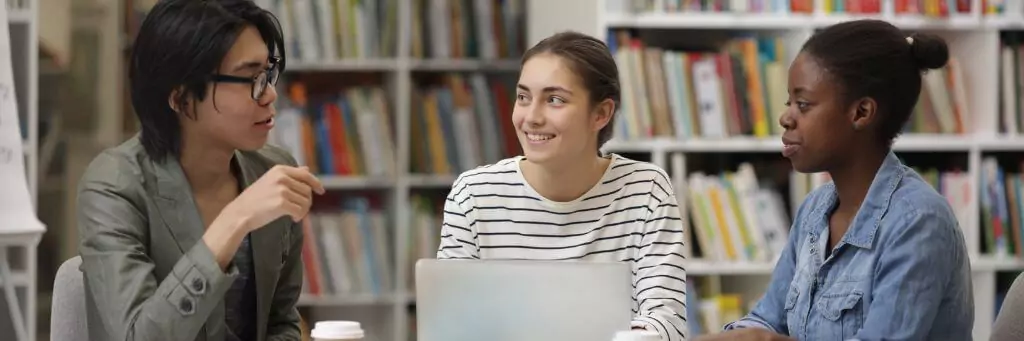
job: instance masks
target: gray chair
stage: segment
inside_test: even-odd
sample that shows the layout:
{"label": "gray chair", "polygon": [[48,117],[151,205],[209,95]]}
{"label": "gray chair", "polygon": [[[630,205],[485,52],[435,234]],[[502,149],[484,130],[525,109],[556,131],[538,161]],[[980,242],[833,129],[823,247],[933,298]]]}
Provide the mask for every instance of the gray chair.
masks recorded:
{"label": "gray chair", "polygon": [[51,309],[51,322],[50,329],[51,341],[88,340],[88,334],[86,314],[84,280],[80,270],[81,258],[77,256],[64,262],[59,268],[55,277]]}
{"label": "gray chair", "polygon": [[1024,340],[1024,273],[1021,273],[1013,282],[1007,292],[992,328],[991,341],[1015,341]]}

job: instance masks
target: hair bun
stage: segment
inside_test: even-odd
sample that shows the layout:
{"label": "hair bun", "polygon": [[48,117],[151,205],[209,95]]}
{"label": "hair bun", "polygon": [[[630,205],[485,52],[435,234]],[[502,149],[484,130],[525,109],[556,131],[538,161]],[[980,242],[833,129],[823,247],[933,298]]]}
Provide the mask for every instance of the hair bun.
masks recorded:
{"label": "hair bun", "polygon": [[917,33],[908,38],[908,42],[911,46],[911,54],[920,70],[933,69],[943,68],[949,62],[949,51],[948,46],[945,40],[935,35]]}

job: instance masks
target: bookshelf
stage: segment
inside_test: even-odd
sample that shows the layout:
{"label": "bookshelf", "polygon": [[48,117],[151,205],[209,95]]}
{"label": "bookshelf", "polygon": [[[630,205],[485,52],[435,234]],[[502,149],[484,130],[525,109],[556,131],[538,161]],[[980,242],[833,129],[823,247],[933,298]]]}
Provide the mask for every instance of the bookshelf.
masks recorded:
{"label": "bookshelf", "polygon": [[[894,146],[897,155],[927,178],[951,201],[970,246],[975,299],[974,339],[988,339],[1001,298],[1011,280],[1024,268],[1020,243],[1014,240],[1021,235],[1020,160],[1024,152],[1019,97],[1020,43],[1017,37],[1024,28],[1022,5],[1016,1],[858,0],[783,0],[747,1],[599,0],[595,27],[573,27],[583,32],[598,32],[612,48],[622,74],[624,92],[616,136],[605,149],[647,159],[665,168],[673,178],[683,215],[690,220],[690,262],[686,265],[694,287],[687,293],[700,298],[689,302],[691,329],[705,333],[746,312],[764,292],[773,268],[771,240],[756,245],[755,249],[770,256],[741,252],[747,242],[731,239],[720,229],[740,229],[767,236],[782,224],[787,232],[793,211],[806,193],[828,178],[823,174],[794,174],[782,155],[777,121],[785,91],[785,71],[804,41],[817,29],[850,19],[869,17],[887,20],[909,32],[919,31],[939,34],[949,42],[952,61],[947,68],[927,74],[923,94],[914,116]],[[754,212],[758,221],[742,220],[749,203],[742,199],[734,203],[720,202],[725,208],[735,208],[737,219],[722,224],[714,217],[700,216],[710,189],[728,193],[752,190],[771,199],[752,199],[755,204],[767,203],[775,209]],[[696,116],[696,103],[714,102],[713,116]],[[753,190],[743,170],[753,165]],[[712,75],[715,82],[696,81],[701,72]],[[738,92],[756,81],[760,91]],[[748,65],[745,59],[752,50],[759,59]],[[995,220],[1007,223],[1000,233],[992,226]],[[721,65],[730,65],[731,76],[723,76]],[[719,5],[717,9],[700,8],[699,3]],[[785,213],[784,219],[772,219],[771,213]],[[734,248],[735,253],[722,255],[726,248]]]}
{"label": "bookshelf", "polygon": [[[505,117],[501,93],[513,97],[508,78],[514,79],[523,44],[451,44],[476,40],[474,35],[504,33],[502,42],[523,40],[526,1],[447,1],[409,0],[343,1],[299,0],[255,0],[281,17],[288,41],[288,69],[278,87],[279,119],[273,142],[286,147],[303,163],[315,166],[332,194],[319,202],[307,235],[315,251],[305,251],[307,274],[318,273],[316,295],[309,277],[299,304],[306,322],[328,319],[354,319],[363,323],[370,340],[411,340],[415,338],[413,264],[417,258],[433,257],[440,221],[440,201],[458,173],[464,169],[519,152],[507,142],[500,121],[486,118]],[[568,27],[578,20],[563,16],[544,16],[559,23],[529,23],[596,33],[611,42],[619,38],[608,31],[628,31],[637,42],[669,51],[687,51],[693,46],[715,51],[739,33],[763,34],[775,38],[784,51],[796,51],[816,28],[857,17],[882,17],[906,29],[933,32],[947,38],[961,72],[949,71],[963,81],[934,91],[965,94],[963,100],[950,100],[950,110],[965,123],[947,134],[937,122],[915,123],[895,145],[898,154],[933,180],[957,184],[969,194],[956,206],[971,247],[976,303],[975,339],[987,339],[996,309],[1001,276],[1024,270],[1024,261],[1019,255],[994,253],[984,246],[984,204],[975,198],[984,182],[982,171],[996,164],[1013,173],[1021,170],[1010,162],[1024,150],[1019,121],[1016,130],[1004,128],[1016,120],[1003,120],[1003,94],[1001,53],[1004,32],[1024,31],[1024,15],[1016,2],[1005,1],[1007,8],[996,14],[982,13],[979,0],[968,1],[971,10],[942,17],[920,14],[895,13],[898,0],[876,0],[877,12],[852,14],[827,8],[828,0],[799,0],[799,11],[755,12],[752,6],[742,13],[727,12],[647,10],[624,0],[601,0],[596,3],[576,2],[597,7],[596,26]],[[715,175],[749,162],[769,194],[775,192],[784,198],[776,210],[786,213],[822,176],[790,174],[780,154],[781,144],[775,135],[726,134],[717,138],[630,134],[629,118],[654,109],[627,109],[618,115],[623,129],[604,149],[659,164],[671,174],[686,217],[690,217],[690,181],[693,174]],[[743,307],[754,301],[763,290],[774,265],[769,261],[708,259],[701,253],[696,239],[687,268],[703,294],[738,293]],[[678,0],[635,1],[662,10]],[[343,113],[341,123],[321,121],[325,113]],[[490,17],[489,31],[468,17]],[[367,160],[386,160],[387,166],[371,170]],[[783,69],[794,56],[782,54],[775,60]],[[336,27],[337,18],[348,18],[356,26]],[[379,245],[368,252],[348,253],[362,245]],[[767,0],[718,3],[791,3]],[[497,3],[521,5],[495,11]],[[349,270],[339,276],[323,269]],[[475,53],[482,45],[493,52]],[[635,103],[624,96],[624,108]],[[626,44],[612,44],[618,52]],[[477,11],[491,16],[469,16]]]}
{"label": "bookshelf", "polygon": [[271,142],[289,149],[299,162],[310,166],[320,177],[330,193],[316,201],[304,248],[305,286],[298,305],[308,325],[323,319],[355,319],[367,330],[367,340],[415,340],[415,307],[414,264],[418,258],[434,258],[441,224],[441,206],[448,189],[461,171],[519,153],[517,144],[510,144],[508,139],[487,139],[508,134],[514,90],[514,82],[524,48],[526,0],[371,0],[367,1],[257,0],[258,4],[275,12],[285,31],[288,59],[287,69],[278,85],[278,118]]}

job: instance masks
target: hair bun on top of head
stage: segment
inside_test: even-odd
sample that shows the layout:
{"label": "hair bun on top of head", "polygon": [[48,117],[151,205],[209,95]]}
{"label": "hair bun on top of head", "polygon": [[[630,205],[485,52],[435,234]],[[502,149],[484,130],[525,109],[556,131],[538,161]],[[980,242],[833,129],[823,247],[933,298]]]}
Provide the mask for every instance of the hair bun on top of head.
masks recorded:
{"label": "hair bun on top of head", "polygon": [[935,35],[918,33],[907,38],[911,53],[920,70],[935,69],[942,68],[948,63],[949,57],[949,53],[948,46],[945,40]]}

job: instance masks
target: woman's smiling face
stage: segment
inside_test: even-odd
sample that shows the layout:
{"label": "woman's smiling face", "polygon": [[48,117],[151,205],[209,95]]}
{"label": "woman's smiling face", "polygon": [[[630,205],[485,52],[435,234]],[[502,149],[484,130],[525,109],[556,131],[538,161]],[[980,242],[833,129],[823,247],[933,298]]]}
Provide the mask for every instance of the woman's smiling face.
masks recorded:
{"label": "woman's smiling face", "polygon": [[534,56],[524,63],[517,86],[516,104],[513,112],[512,119],[525,156],[530,162],[541,163],[552,160],[576,159],[583,155],[593,156],[597,147],[597,132],[609,122],[607,115],[592,115],[589,92],[563,58],[549,53],[543,53]]}

